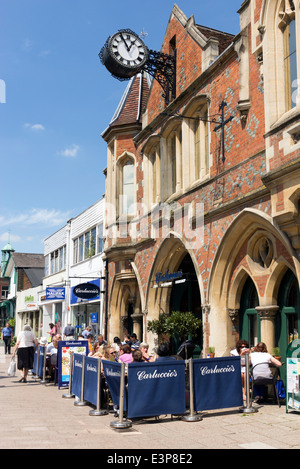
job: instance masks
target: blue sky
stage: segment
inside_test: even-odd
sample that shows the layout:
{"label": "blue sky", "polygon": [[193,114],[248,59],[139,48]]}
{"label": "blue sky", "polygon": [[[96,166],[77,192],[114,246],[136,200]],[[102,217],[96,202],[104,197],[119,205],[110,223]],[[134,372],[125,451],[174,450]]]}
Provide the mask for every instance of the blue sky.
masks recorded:
{"label": "blue sky", "polygon": [[[101,135],[112,117],[127,84],[114,79],[99,61],[98,54],[108,37],[121,28],[129,28],[140,34],[143,30],[148,34],[144,41],[150,49],[160,50],[170,15],[175,2],[170,0],[153,0],[149,3],[138,0],[116,0],[112,2],[99,0],[1,0],[0,7],[0,152],[1,158],[0,175],[0,250],[9,240],[17,252],[43,252],[43,239],[64,226],[68,219],[79,214],[102,197],[105,189],[104,170],[106,166],[106,145]],[[187,17],[194,15],[196,23],[235,34],[239,33],[239,16],[237,12],[243,0],[177,0],[177,4]]]}

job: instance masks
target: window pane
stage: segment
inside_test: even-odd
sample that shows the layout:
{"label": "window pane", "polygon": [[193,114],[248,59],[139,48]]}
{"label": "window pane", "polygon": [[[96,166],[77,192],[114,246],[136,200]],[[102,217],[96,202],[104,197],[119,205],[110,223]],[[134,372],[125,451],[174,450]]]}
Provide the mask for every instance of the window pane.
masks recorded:
{"label": "window pane", "polygon": [[288,109],[292,108],[296,106],[297,84],[297,67],[296,44],[296,37],[295,20],[292,20],[286,28],[284,33],[285,49],[285,56],[284,60],[285,64],[286,86],[287,100],[287,107]]}
{"label": "window pane", "polygon": [[93,228],[90,233],[90,256],[91,256],[95,255],[96,247],[96,228]]}
{"label": "window pane", "polygon": [[103,224],[99,224],[101,225],[98,225],[98,253],[102,252],[103,250]]}
{"label": "window pane", "polygon": [[133,209],[134,197],[134,165],[129,161],[123,166],[123,170],[122,174],[123,178],[122,185],[123,185],[122,198],[123,198],[122,203],[123,210],[122,211],[123,214],[127,214],[132,213]]}
{"label": "window pane", "polygon": [[84,239],[83,234],[81,237],[80,235],[79,242],[79,258],[78,260],[79,262],[83,260],[83,247]]}
{"label": "window pane", "polygon": [[73,259],[73,263],[77,263],[78,261],[78,238],[74,240],[74,244]]}

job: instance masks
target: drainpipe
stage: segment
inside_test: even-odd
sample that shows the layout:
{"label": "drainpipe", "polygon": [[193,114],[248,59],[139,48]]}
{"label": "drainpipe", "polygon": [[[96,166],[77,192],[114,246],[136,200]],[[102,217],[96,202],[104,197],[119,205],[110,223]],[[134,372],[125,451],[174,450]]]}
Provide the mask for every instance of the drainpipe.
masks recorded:
{"label": "drainpipe", "polygon": [[108,328],[108,277],[109,279],[108,272],[108,260],[106,257],[105,262],[105,323],[104,336],[105,340],[107,340]]}

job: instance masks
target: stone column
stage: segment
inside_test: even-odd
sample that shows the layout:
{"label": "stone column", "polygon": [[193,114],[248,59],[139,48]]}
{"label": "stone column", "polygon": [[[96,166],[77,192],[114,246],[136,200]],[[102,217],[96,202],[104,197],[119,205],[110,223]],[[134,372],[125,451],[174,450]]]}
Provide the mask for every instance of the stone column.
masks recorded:
{"label": "stone column", "polygon": [[261,322],[261,341],[267,345],[268,352],[271,353],[273,348],[275,347],[275,319],[280,306],[275,305],[270,305],[268,306],[259,306],[255,308],[260,316]]}
{"label": "stone column", "polygon": [[142,342],[143,340],[142,322],[143,314],[138,311],[135,311],[131,316],[131,318],[133,322],[133,332],[137,335],[137,339]]}

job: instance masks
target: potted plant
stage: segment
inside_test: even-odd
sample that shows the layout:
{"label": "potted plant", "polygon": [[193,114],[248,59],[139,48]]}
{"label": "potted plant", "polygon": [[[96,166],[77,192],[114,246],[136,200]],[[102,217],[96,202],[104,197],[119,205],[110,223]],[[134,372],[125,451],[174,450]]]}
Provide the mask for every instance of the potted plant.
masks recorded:
{"label": "potted plant", "polygon": [[214,358],[215,354],[215,347],[210,347],[209,346],[208,351],[210,358]]}
{"label": "potted plant", "polygon": [[274,347],[272,350],[272,354],[277,360],[281,361],[280,351],[279,347]]}
{"label": "potted plant", "polygon": [[[170,315],[160,314],[158,320],[149,321],[147,326],[148,330],[155,333],[159,336],[164,336],[169,338],[174,335],[177,334],[182,340],[186,341],[187,339],[196,335],[197,331],[201,325],[201,320],[198,318],[191,312],[172,311]],[[185,356],[187,359],[187,346],[185,343]]]}

